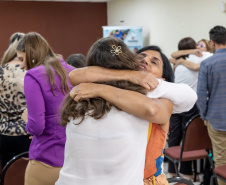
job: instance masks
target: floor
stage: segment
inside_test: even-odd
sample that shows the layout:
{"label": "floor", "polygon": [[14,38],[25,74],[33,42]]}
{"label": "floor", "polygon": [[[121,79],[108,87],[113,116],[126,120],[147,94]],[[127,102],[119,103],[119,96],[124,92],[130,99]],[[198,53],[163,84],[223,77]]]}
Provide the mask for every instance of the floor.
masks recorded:
{"label": "floor", "polygon": [[[168,164],[166,161],[164,164],[164,172],[166,176],[166,178],[169,178],[169,175],[167,170],[168,168]],[[194,185],[200,185],[200,182],[193,182]],[[173,185],[175,183],[170,183],[170,185]]]}

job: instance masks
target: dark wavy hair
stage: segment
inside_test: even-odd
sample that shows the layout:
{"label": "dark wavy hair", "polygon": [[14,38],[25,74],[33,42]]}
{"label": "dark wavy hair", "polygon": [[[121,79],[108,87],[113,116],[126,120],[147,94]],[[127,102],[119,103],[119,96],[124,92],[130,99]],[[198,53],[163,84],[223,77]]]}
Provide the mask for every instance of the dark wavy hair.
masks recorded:
{"label": "dark wavy hair", "polygon": [[148,46],[144,47],[136,52],[138,54],[139,54],[145,51],[150,50],[156,51],[160,53],[163,63],[163,73],[162,78],[166,78],[164,79],[169,82],[174,82],[174,73],[172,69],[171,65],[168,59],[163,53],[162,51],[158,46],[152,45],[153,46]]}
{"label": "dark wavy hair", "polygon": [[[190,37],[186,37],[186,38],[181,39],[178,44],[178,50],[185,50],[192,49],[196,49],[196,44],[195,40]],[[187,56],[188,58],[188,55],[184,55],[178,58],[182,58],[181,57],[185,59]]]}
{"label": "dark wavy hair", "polygon": [[[100,66],[105,68],[121,70],[139,70],[139,65],[137,55],[131,51],[124,42],[120,39],[113,37],[106,37],[108,38],[103,38],[95,42],[91,47],[88,53],[86,63],[87,61],[87,66]],[[85,116],[90,116],[95,119],[99,119],[103,117],[107,113],[111,110],[112,104],[101,98],[97,98],[83,99],[77,103],[68,95],[65,99],[61,113],[61,122],[60,120],[61,125],[66,126],[69,121],[69,117],[75,119],[79,118],[77,125],[79,124],[84,120]],[[99,83],[110,85],[118,88],[130,90],[140,92],[138,93],[146,94],[145,88],[127,81],[108,81],[106,82],[96,82]],[[112,48],[121,48],[122,52],[117,55],[117,51]]]}
{"label": "dark wavy hair", "polygon": [[80,54],[73,54],[69,56],[66,61],[68,64],[76,68],[81,68],[85,67],[85,61],[86,59],[84,55]]}
{"label": "dark wavy hair", "polygon": [[216,26],[209,31],[210,40],[211,40],[216,43],[219,44],[225,45],[226,43],[226,28],[222,26]]}

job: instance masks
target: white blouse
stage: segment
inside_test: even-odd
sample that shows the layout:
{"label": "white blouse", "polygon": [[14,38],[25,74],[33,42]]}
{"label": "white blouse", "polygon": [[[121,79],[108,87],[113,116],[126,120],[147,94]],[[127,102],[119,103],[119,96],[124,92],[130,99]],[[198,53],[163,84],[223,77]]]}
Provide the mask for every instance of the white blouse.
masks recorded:
{"label": "white blouse", "polygon": [[197,95],[195,91],[189,86],[186,84],[179,84],[163,81],[162,79],[158,79],[159,83],[158,87],[153,91],[149,92],[148,92],[147,96],[151,98],[165,98],[171,100],[171,101],[173,104],[173,114],[185,112],[189,111],[194,105],[196,103],[197,99]]}
{"label": "white blouse", "polygon": [[91,117],[86,117],[82,123],[78,125],[73,124],[78,120],[71,119],[70,123],[67,125],[66,134],[65,157],[64,164],[60,172],[60,175],[56,185],[143,185],[143,179],[147,138],[149,123],[125,112],[117,110],[114,106],[111,111],[101,119],[96,120]]}

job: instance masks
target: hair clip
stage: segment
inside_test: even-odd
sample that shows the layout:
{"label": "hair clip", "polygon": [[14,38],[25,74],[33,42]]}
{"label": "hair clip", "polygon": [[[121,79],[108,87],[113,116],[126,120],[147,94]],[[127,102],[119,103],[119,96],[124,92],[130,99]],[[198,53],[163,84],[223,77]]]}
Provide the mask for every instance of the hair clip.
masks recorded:
{"label": "hair clip", "polygon": [[118,54],[122,53],[121,46],[117,46],[117,47],[114,45],[110,46],[114,49],[110,51],[112,53],[116,55],[120,55]]}

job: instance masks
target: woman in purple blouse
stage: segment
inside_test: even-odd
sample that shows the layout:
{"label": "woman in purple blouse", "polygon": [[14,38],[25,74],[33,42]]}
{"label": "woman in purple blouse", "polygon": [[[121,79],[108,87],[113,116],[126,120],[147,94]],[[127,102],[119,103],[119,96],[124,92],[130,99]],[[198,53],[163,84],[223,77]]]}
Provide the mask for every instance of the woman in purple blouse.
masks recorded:
{"label": "woman in purple blouse", "polygon": [[31,32],[26,34],[17,47],[17,54],[19,59],[23,61],[22,67],[28,70],[25,76],[24,83],[24,88],[27,105],[28,114],[27,117],[26,131],[33,136],[29,151],[29,163],[26,170],[25,177],[25,185],[53,185],[58,178],[60,169],[63,165],[64,155],[64,150],[66,137],[65,132],[65,128],[59,124],[60,116],[59,107],[66,94],[69,92],[72,87],[69,82],[67,77],[69,72],[75,68],[68,65],[54,53],[45,39],[37,33]]}

